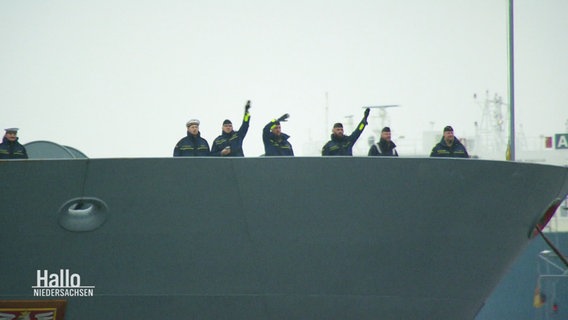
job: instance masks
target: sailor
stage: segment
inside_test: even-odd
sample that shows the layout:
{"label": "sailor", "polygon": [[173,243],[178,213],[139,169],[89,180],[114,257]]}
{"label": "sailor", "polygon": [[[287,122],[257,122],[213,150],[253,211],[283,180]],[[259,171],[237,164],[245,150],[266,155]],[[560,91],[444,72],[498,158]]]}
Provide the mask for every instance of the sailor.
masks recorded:
{"label": "sailor", "polygon": [[350,136],[344,134],[343,126],[342,123],[335,123],[332,130],[331,139],[323,146],[322,151],[322,156],[352,156],[352,149],[354,145],[362,133],[367,124],[367,119],[370,112],[370,108],[366,108],[364,112],[364,116],[361,121],[353,132]]}
{"label": "sailor", "polygon": [[222,129],[222,134],[213,141],[211,152],[212,157],[213,156],[244,157],[242,146],[245,137],[249,128],[250,112],[249,114],[250,105],[250,101],[247,101],[243,118],[243,121],[238,131],[234,131],[233,128],[232,122],[228,119],[223,122]]}
{"label": "sailor", "polygon": [[200,121],[196,119],[191,119],[186,123],[187,131],[187,136],[181,139],[176,145],[174,149],[173,155],[174,157],[195,156],[210,156],[210,150],[208,142],[203,138],[200,135],[199,127]]}
{"label": "sailor", "polygon": [[454,136],[454,129],[450,126],[446,126],[443,132],[443,136],[440,142],[435,145],[431,152],[430,157],[444,157],[465,158],[469,158],[469,156],[464,145]]}
{"label": "sailor", "polygon": [[288,140],[290,136],[286,134],[281,132],[281,122],[286,122],[290,115],[286,113],[279,118],[278,119],[274,119],[266,125],[263,129],[263,140],[265,151],[265,156],[294,156],[292,146]]}
{"label": "sailor", "polygon": [[368,153],[368,156],[399,156],[396,149],[396,145],[391,139],[391,131],[389,127],[385,127],[381,130],[380,141],[372,145]]}
{"label": "sailor", "polygon": [[18,142],[17,132],[20,129],[16,128],[5,128],[5,134],[3,138],[2,143],[0,143],[0,159],[28,159],[27,151],[23,145]]}

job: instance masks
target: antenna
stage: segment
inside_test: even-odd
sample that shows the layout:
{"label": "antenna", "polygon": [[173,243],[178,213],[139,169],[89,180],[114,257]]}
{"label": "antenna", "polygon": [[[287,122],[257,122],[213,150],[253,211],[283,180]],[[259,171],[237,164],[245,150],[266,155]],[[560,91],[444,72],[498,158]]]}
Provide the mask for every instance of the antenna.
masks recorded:
{"label": "antenna", "polygon": [[325,132],[324,136],[327,135],[328,131],[329,121],[329,95],[327,91],[325,93],[325,113],[324,134]]}
{"label": "antenna", "polygon": [[502,97],[495,93],[491,99],[488,89],[485,94],[485,98],[482,102],[477,100],[478,96],[477,93],[473,95],[474,100],[481,108],[482,113],[481,120],[476,126],[476,140],[478,141],[476,149],[476,153],[481,154],[486,154],[490,156],[493,156],[497,154],[502,154],[506,145],[504,137],[505,129],[505,119],[503,115],[502,106],[508,105],[503,101]]}
{"label": "antenna", "polygon": [[354,127],[354,123],[353,118],[354,120],[354,115],[347,115],[343,117],[347,119],[346,121],[346,125],[345,126],[348,131],[352,130]]}
{"label": "antenna", "polygon": [[387,108],[402,107],[399,105],[376,105],[374,106],[365,106],[361,107],[364,109],[368,108],[373,109],[380,109],[379,116],[378,116],[381,120],[381,129],[384,127],[387,122],[388,118],[388,115],[386,110]]}

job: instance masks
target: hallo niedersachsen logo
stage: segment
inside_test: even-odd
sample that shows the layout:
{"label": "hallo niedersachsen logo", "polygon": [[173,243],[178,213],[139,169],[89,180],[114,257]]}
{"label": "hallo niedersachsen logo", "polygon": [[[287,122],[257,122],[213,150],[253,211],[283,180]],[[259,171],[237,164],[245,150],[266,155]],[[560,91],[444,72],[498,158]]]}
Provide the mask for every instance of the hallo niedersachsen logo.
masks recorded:
{"label": "hallo niedersachsen logo", "polygon": [[95,286],[85,285],[81,285],[81,276],[77,273],[71,273],[69,269],[60,269],[58,273],[51,273],[47,270],[37,270],[36,285],[32,287],[34,296],[41,297],[81,297],[94,296],[94,292]]}

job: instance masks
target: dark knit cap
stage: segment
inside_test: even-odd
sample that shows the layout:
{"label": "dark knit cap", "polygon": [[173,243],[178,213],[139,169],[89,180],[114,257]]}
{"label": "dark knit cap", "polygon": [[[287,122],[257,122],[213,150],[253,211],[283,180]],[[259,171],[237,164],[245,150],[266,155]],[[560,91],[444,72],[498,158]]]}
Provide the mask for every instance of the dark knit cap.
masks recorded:
{"label": "dark knit cap", "polygon": [[342,123],[335,123],[333,126],[333,128],[343,128],[343,127]]}
{"label": "dark knit cap", "polygon": [[380,131],[383,132],[391,132],[391,131],[390,127],[385,127]]}
{"label": "dark knit cap", "polygon": [[233,124],[232,123],[230,120],[226,119],[225,121],[224,119],[223,125],[229,124]]}
{"label": "dark knit cap", "polygon": [[449,131],[453,132],[454,131],[452,127],[450,126],[446,126],[443,131],[445,131],[443,132]]}

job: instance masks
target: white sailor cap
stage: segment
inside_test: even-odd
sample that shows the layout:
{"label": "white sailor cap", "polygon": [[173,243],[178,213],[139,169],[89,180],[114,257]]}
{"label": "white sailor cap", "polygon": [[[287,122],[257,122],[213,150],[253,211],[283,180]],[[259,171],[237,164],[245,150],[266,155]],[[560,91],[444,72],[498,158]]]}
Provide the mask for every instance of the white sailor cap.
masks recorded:
{"label": "white sailor cap", "polygon": [[187,128],[188,127],[192,125],[196,125],[199,126],[200,122],[200,121],[196,119],[192,119],[190,120],[186,123]]}

